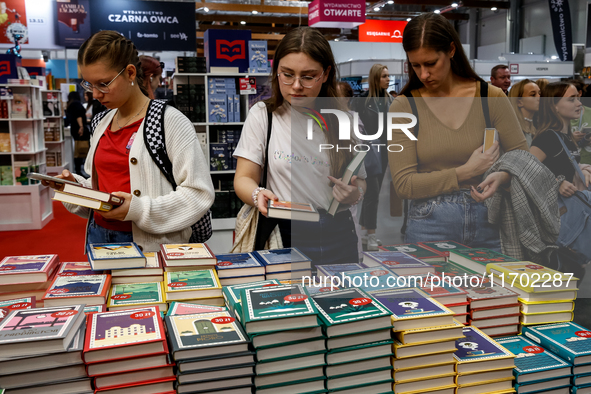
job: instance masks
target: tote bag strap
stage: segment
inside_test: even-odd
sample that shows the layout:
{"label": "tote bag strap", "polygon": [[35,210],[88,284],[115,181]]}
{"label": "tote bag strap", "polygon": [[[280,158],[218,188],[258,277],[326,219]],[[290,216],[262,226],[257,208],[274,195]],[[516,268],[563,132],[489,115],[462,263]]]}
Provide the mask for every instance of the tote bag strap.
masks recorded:
{"label": "tote bag strap", "polygon": [[264,164],[263,175],[261,179],[261,183],[258,185],[265,188],[267,184],[268,170],[269,160],[268,156],[270,139],[271,138],[272,120],[272,112],[267,109],[268,121],[267,134],[265,150],[265,160]]}
{"label": "tote bag strap", "polygon": [[[554,131],[569,159],[576,172],[579,176],[582,182],[584,183],[585,181],[585,177],[576,160],[567,147],[562,137],[555,131]],[[591,190],[591,183],[587,189],[587,190]]]}

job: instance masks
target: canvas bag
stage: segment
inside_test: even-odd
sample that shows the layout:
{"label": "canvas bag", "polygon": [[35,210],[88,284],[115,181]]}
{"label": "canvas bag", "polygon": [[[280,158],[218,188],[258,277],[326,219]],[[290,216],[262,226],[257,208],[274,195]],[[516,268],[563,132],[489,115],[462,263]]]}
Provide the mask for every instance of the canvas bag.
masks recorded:
{"label": "canvas bag", "polygon": [[[171,184],[174,191],[178,187],[173,176],[172,162],[170,160],[166,151],[165,141],[164,120],[164,113],[166,105],[166,101],[162,100],[151,100],[147,110],[143,133],[145,146],[147,147],[150,155],[155,163],[166,178]],[[193,243],[205,243],[212,235],[211,210],[208,210],[196,223],[191,226],[192,233],[188,242]],[[95,115],[91,122],[90,134],[93,134],[97,126],[100,122],[111,110],[106,110]]]}
{"label": "canvas bag", "polygon": [[[591,220],[591,184],[587,190],[577,191],[572,197],[564,197],[559,194],[559,205],[561,224],[559,236],[557,242],[558,245],[571,251],[576,257],[577,262],[582,265],[586,264],[591,261]],[[564,150],[568,156],[577,174],[584,184],[585,177],[578,164],[561,137],[557,133],[557,137],[561,143]]]}
{"label": "canvas bag", "polygon": [[[259,227],[259,222],[260,218],[266,219],[260,213],[257,207],[246,204],[244,204],[237,215],[235,229],[235,241],[230,253],[246,253],[254,251]],[[262,179],[259,186],[266,186],[268,170],[268,153],[272,124],[272,112],[268,112],[268,118],[267,137],[265,149],[265,160]],[[283,245],[279,229],[276,226],[265,243],[265,249],[275,249],[282,248]]]}

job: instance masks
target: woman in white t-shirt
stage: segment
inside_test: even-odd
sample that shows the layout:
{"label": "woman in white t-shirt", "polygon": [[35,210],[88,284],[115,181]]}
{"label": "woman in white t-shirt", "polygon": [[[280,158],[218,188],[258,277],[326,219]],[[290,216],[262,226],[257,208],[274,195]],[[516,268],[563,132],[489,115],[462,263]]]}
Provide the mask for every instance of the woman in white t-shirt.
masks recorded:
{"label": "woman in white t-shirt", "polygon": [[[358,262],[357,237],[349,207],[360,202],[366,187],[364,169],[347,185],[339,180],[355,153],[352,141],[339,140],[339,126],[334,115],[321,114],[321,109],[333,104],[339,107],[336,85],[336,66],[330,46],[319,30],[307,27],[299,27],[287,33],[276,49],[271,77],[272,97],[264,102],[259,102],[252,107],[246,120],[238,146],[233,155],[238,158],[234,184],[236,193],[243,202],[258,208],[260,212],[255,249],[262,249],[271,231],[279,224],[284,246],[297,247],[312,260],[313,265]],[[320,212],[320,222],[312,222],[267,219],[267,205],[269,200],[276,200],[311,203]],[[268,151],[267,183],[259,187],[265,165],[265,150],[267,143],[268,112],[272,112],[272,125]],[[333,198],[341,203],[340,208],[334,217],[326,213]],[[337,146],[347,146],[346,150],[342,149],[336,150]]]}

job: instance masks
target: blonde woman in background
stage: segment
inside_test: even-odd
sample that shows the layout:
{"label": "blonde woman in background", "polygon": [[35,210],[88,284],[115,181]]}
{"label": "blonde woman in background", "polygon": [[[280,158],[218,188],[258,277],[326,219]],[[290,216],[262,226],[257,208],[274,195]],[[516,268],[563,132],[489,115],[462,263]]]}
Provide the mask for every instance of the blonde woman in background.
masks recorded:
{"label": "blonde woman in background", "polygon": [[[361,94],[360,98],[352,102],[352,109],[359,113],[359,117],[364,124],[367,135],[374,135],[378,131],[379,123],[379,113],[382,114],[384,129],[387,122],[386,118],[389,107],[393,100],[392,96],[388,92],[390,81],[388,69],[385,65],[375,64],[370,68],[369,79],[369,90]],[[377,239],[375,234],[377,226],[377,215],[380,191],[383,179],[388,163],[387,149],[383,148],[376,154],[377,161],[371,163],[366,158],[365,163],[367,174],[367,191],[362,204],[360,219],[361,228],[368,233],[362,237],[362,242],[367,245],[367,250],[377,251],[381,241]],[[387,144],[387,133],[383,131],[378,140],[371,142],[382,144],[384,148]]]}
{"label": "blonde woman in background", "polygon": [[540,87],[534,82],[528,79],[525,79],[513,85],[508,95],[508,96],[514,109],[529,147],[531,146],[535,133],[536,129],[533,123],[534,115],[538,112],[540,103]]}
{"label": "blonde woman in background", "polygon": [[544,78],[541,78],[535,81],[535,82],[539,87],[541,91],[549,84],[549,80]]}

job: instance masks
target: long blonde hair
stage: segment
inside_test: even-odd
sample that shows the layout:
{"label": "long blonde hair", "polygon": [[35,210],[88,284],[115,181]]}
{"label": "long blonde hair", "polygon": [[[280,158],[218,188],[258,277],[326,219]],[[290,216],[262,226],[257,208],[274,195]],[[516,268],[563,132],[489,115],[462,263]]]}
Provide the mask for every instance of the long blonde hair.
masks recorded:
{"label": "long blonde hair", "polygon": [[536,133],[536,129],[531,121],[527,121],[523,115],[519,106],[519,101],[523,96],[526,85],[530,83],[535,83],[533,80],[525,79],[512,86],[509,92],[508,96],[514,110],[516,114],[523,132],[532,136],[533,137]]}
{"label": "long blonde hair", "polygon": [[[384,69],[388,69],[388,67],[384,65],[380,64],[375,64],[371,67],[368,80],[369,84],[369,89],[367,98],[378,97],[388,97],[389,94],[386,89],[382,89],[380,86],[381,82],[381,76]],[[384,91],[384,95],[379,95],[382,90]]]}
{"label": "long blonde hair", "polygon": [[[560,116],[556,108],[556,104],[563,98],[571,84],[566,82],[555,82],[547,84],[541,93],[543,98],[540,102],[540,107],[534,118],[534,124],[536,127],[536,136],[547,130],[553,130],[559,132],[562,130],[565,124],[565,120]],[[572,133],[569,126],[568,129],[568,135],[572,138]]]}

